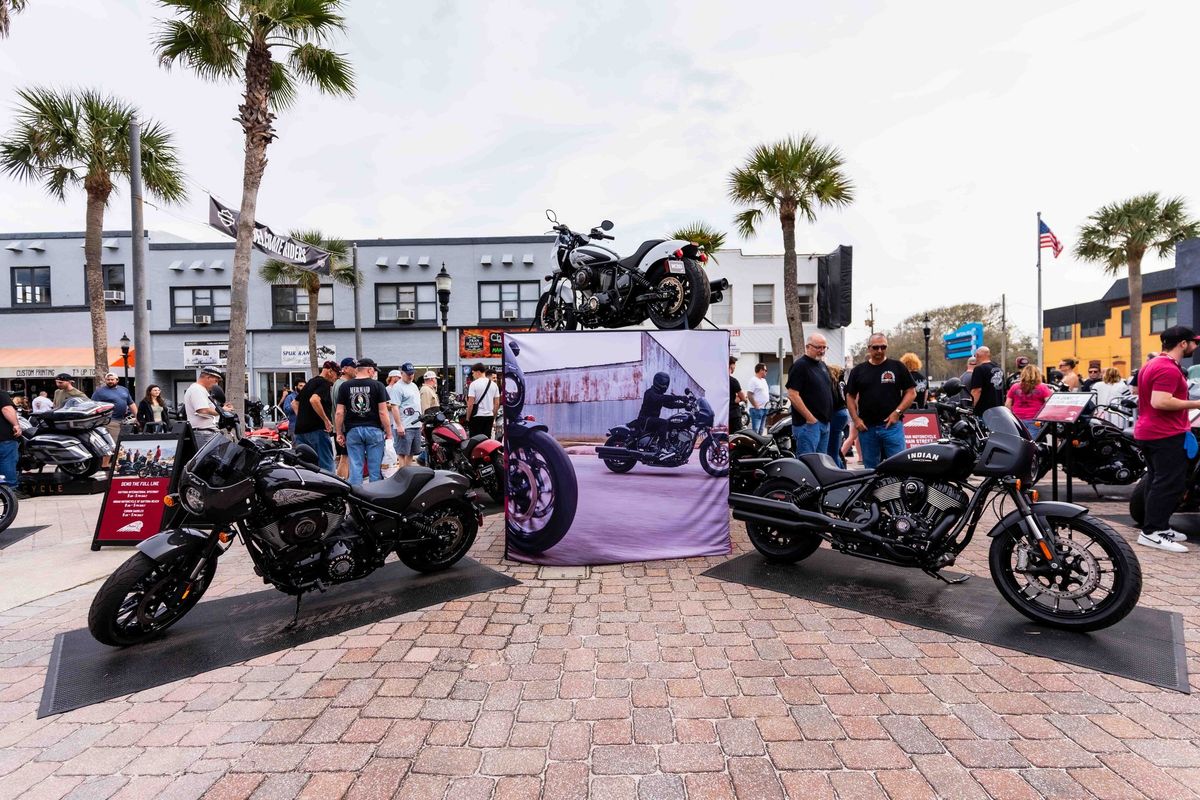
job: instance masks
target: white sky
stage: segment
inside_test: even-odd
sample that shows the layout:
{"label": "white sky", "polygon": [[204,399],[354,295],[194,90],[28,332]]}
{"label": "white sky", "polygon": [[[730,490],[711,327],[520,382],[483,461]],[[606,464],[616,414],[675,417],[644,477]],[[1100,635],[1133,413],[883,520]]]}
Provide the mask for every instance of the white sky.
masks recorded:
{"label": "white sky", "polygon": [[[861,324],[871,301],[883,327],[933,304],[994,301],[1006,291],[1013,321],[1030,331],[1035,327],[1035,212],[1039,211],[1069,249],[1084,218],[1102,204],[1149,190],[1189,196],[1200,215],[1192,83],[1200,3],[1105,0],[985,4],[956,2],[610,2],[590,8],[560,3],[441,2],[424,4],[351,0],[345,50],[357,67],[359,91],[353,102],[309,94],[280,120],[258,206],[260,219],[278,229],[317,225],[333,235],[398,237],[537,234],[546,230],[545,207],[578,229],[611,218],[622,254],[677,225],[700,218],[729,232],[729,243],[752,252],[782,252],[777,221],[767,221],[759,237],[743,243],[733,231],[725,178],[756,143],[808,131],[843,150],[859,190],[856,204],[798,229],[800,252],[826,252],[841,242],[855,246],[855,319]],[[174,216],[197,220],[206,216],[204,186],[235,206],[240,196],[242,134],[232,118],[240,98],[236,86],[205,84],[186,71],[157,68],[149,42],[159,8],[147,0],[36,0],[13,20],[11,38],[0,42],[0,127],[5,129],[15,87],[36,83],[97,86],[127,98],[175,130],[196,189]],[[0,178],[1,231],[83,229],[83,198],[77,195],[62,207],[33,188]],[[1055,262],[1046,251],[1046,307],[1098,298],[1111,279],[1065,255]],[[149,209],[146,226],[204,241],[220,235]],[[123,193],[110,208],[108,227],[128,228],[128,201]],[[1147,259],[1145,270],[1170,266]]]}

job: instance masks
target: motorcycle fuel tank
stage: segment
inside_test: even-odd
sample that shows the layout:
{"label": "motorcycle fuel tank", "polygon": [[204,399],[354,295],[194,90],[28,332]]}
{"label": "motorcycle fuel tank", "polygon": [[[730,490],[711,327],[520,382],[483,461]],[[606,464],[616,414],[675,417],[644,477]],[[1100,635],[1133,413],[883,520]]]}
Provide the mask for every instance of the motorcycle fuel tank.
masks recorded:
{"label": "motorcycle fuel tank", "polygon": [[349,494],[350,489],[349,485],[335,476],[309,469],[280,465],[268,470],[258,478],[262,492],[275,506],[285,506],[311,502],[332,497],[340,497]]}
{"label": "motorcycle fuel tank", "polygon": [[570,255],[570,262],[573,267],[598,266],[614,263],[618,260],[618,254],[599,245],[590,244],[581,246],[572,251]]}
{"label": "motorcycle fuel tank", "polygon": [[906,450],[883,461],[877,468],[877,472],[887,475],[914,476],[947,480],[962,480],[970,475],[975,462],[975,456],[969,448],[953,442],[924,445]]}

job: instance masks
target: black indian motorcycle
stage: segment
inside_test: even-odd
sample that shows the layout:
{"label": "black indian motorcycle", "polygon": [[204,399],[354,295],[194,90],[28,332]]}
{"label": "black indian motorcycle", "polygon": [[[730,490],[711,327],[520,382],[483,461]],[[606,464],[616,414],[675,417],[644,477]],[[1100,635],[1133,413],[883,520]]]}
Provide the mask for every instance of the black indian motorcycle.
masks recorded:
{"label": "black indian motorcycle", "polygon": [[292,450],[256,436],[233,440],[220,434],[211,436],[184,468],[177,494],[166,499],[212,529],[177,528],[163,531],[138,544],[138,551],[107,579],[93,599],[88,620],[89,631],[99,642],[117,647],[137,644],[156,637],[193,609],[211,583],[219,560],[239,534],[262,581],[297,598],[297,615],[302,594],[364,577],[380,567],[393,551],[407,567],[424,573],[447,569],[464,556],[474,541],[483,517],[467,478],[456,473],[413,467],[402,469],[391,478],[354,487],[334,475],[319,470],[315,452],[304,444]]}
{"label": "black indian motorcycle", "polygon": [[514,356],[504,361],[504,386],[506,494],[506,529],[509,542],[525,553],[538,553],[553,547],[565,536],[574,519],[578,500],[578,483],[574,469],[566,452],[556,439],[548,433],[548,426],[538,423],[533,416],[524,413],[526,385],[523,373],[517,360],[521,349],[516,341],[507,341],[506,346]]}
{"label": "black indian motorcycle", "polygon": [[605,444],[596,448],[596,453],[611,472],[626,473],[639,463],[657,467],[678,467],[687,464],[700,439],[699,456],[703,469],[712,477],[723,477],[729,474],[728,435],[711,430],[716,420],[711,405],[703,398],[698,397],[689,389],[685,389],[686,404],[682,411],[667,418],[662,431],[649,431],[641,418],[610,429]]}
{"label": "black indian motorcycle", "polygon": [[[1140,564],[1128,543],[1082,506],[1059,502],[1038,502],[1028,486],[1038,464],[1037,447],[1010,410],[1002,407],[986,410],[982,422],[961,409],[949,439],[907,450],[882,462],[876,470],[842,470],[824,453],[776,460],[759,471],[761,482],[752,493],[732,493],[733,518],[745,521],[752,544],[770,561],[792,563],[809,557],[827,540],[837,552],[900,566],[919,568],[934,577],[954,583],[940,574],[968,546],[991,495],[1016,506],[991,529],[989,563],[993,581],[1006,601],[1030,619],[1065,630],[1090,631],[1114,625],[1136,607],[1142,584]],[[972,475],[983,479],[977,486],[968,482]]]}

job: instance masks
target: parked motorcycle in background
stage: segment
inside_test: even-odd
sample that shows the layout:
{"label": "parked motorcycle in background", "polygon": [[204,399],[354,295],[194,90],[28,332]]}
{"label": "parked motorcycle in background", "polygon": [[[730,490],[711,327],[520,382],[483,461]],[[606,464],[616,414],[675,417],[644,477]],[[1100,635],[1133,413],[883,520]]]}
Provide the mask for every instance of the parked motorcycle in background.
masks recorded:
{"label": "parked motorcycle in background", "polygon": [[639,463],[657,467],[678,467],[687,464],[699,440],[699,460],[705,472],[714,477],[723,477],[729,474],[728,434],[712,431],[716,419],[711,406],[703,397],[698,397],[688,388],[684,393],[687,403],[682,411],[664,420],[662,431],[647,431],[643,420],[637,419],[609,430],[605,445],[596,448],[596,452],[608,469],[617,473],[627,473]]}
{"label": "parked motorcycle in background", "polygon": [[575,517],[578,498],[577,477],[566,451],[548,431],[548,427],[525,413],[525,380],[518,361],[520,347],[516,341],[507,341],[506,345],[514,357],[504,359],[504,398],[506,465],[506,529],[509,539],[524,553],[538,553],[553,547],[565,536]]}
{"label": "parked motorcycle in background", "polygon": [[504,502],[504,451],[501,442],[482,434],[470,438],[462,423],[453,420],[461,410],[461,406],[448,405],[429,409],[420,418],[426,448],[425,465],[435,469],[452,470],[469,478],[471,485],[481,487],[497,502]]}
{"label": "parked motorcycle in background", "polygon": [[577,328],[614,328],[640,324],[648,318],[659,329],[699,328],[712,302],[718,302],[728,285],[727,280],[709,281],[703,266],[708,257],[698,245],[680,240],[646,240],[633,255],[622,258],[614,251],[594,242],[615,239],[606,232],[614,227],[607,219],[584,236],[559,223],[553,211],[548,210],[547,215],[557,236],[555,246],[556,270],[545,278],[551,285],[540,297],[535,313],[535,327],[540,330],[573,330]]}
{"label": "parked motorcycle in background", "polygon": [[85,400],[72,400],[63,407],[52,411],[19,418],[22,433],[19,443],[18,471],[23,472],[39,470],[45,466],[55,466],[60,471],[74,478],[86,478],[98,471],[103,460],[115,452],[115,444],[106,427],[111,420],[114,404]]}
{"label": "parked motorcycle in background", "polygon": [[[1060,467],[1073,478],[1090,484],[1125,485],[1137,482],[1146,471],[1145,458],[1133,438],[1131,425],[1127,431],[1110,421],[1111,417],[1099,413],[1094,402],[1089,404],[1075,422],[1063,425],[1058,435],[1057,461]],[[1037,441],[1049,444],[1051,426],[1044,426],[1039,430]],[[1041,480],[1051,467],[1050,459],[1044,459],[1035,480]],[[1119,410],[1128,399],[1122,398],[1115,402]]]}

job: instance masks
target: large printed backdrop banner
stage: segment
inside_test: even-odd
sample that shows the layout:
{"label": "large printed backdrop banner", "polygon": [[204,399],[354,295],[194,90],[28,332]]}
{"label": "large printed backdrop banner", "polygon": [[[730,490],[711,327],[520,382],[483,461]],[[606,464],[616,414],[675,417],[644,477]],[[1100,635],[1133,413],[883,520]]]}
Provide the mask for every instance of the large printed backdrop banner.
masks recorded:
{"label": "large printed backdrop banner", "polygon": [[[506,505],[507,553],[514,560],[546,565],[586,565],[728,554],[731,550],[729,526],[727,433],[729,412],[728,333],[724,331],[607,331],[505,334],[504,356],[508,493]],[[645,448],[656,455],[675,452],[678,466],[650,466],[639,462],[626,471],[613,471],[597,453],[614,428],[640,422],[644,428],[663,427],[669,437]],[[656,416],[663,421],[644,425],[643,402],[658,372],[670,377],[667,394],[684,398],[689,390],[700,402],[692,404],[696,411],[665,407]],[[712,433],[725,454],[711,474],[701,463],[701,450]]]}

